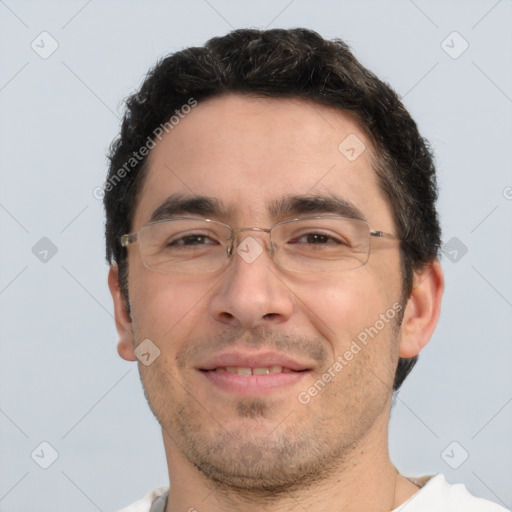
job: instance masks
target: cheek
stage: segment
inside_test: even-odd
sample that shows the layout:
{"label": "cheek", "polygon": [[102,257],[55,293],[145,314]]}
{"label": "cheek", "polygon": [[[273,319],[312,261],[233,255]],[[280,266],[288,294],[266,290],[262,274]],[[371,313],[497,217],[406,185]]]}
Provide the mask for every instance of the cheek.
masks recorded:
{"label": "cheek", "polygon": [[338,376],[336,386],[349,387],[364,381],[362,373],[368,373],[368,367],[378,374],[379,383],[387,383],[387,387],[391,386],[397,357],[396,352],[397,346],[393,329],[400,295],[397,283],[397,275],[393,273],[385,274],[367,266],[336,277],[331,276],[311,282],[304,298],[304,313],[313,327],[329,343],[333,362],[342,358],[343,369]]}
{"label": "cheek", "polygon": [[[144,278],[137,279],[134,272],[134,280],[129,284],[133,323],[140,339],[149,338],[163,348],[168,345],[168,340],[173,338],[177,333],[183,334],[191,331],[198,322],[198,316],[205,314],[209,287],[203,282],[194,282],[190,277],[184,278],[151,272],[144,269],[145,273]],[[186,284],[182,281],[186,279]]]}
{"label": "cheek", "polygon": [[[315,328],[328,340],[336,340],[335,344],[345,344],[355,338],[365,328],[372,325],[379,319],[379,315],[391,307],[394,301],[394,294],[389,292],[389,287],[377,279],[370,270],[366,267],[334,276],[319,277],[307,284],[307,293],[296,293],[300,299],[299,304],[303,303],[304,311]],[[341,347],[334,347],[336,351]]]}

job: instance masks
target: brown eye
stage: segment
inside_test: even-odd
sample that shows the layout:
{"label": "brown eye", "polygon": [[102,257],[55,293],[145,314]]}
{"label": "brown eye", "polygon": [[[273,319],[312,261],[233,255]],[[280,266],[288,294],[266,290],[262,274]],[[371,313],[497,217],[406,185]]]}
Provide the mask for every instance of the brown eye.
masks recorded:
{"label": "brown eye", "polygon": [[215,244],[216,242],[212,240],[212,239],[205,235],[195,234],[197,235],[188,235],[168,242],[167,246],[180,245],[200,245]]}
{"label": "brown eye", "polygon": [[338,237],[335,237],[324,233],[320,233],[310,232],[296,237],[288,242],[289,243],[307,244],[316,245],[332,245],[330,244],[339,245],[348,245],[346,241]]}

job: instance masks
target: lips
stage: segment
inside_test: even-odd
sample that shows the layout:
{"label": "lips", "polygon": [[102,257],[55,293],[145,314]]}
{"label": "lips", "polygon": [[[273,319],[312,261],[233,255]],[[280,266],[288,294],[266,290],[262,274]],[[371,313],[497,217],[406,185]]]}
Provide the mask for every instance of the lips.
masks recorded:
{"label": "lips", "polygon": [[225,391],[238,394],[251,395],[255,396],[264,393],[273,392],[279,389],[294,385],[313,369],[313,365],[305,361],[301,361],[282,353],[274,352],[263,352],[233,351],[217,354],[196,367],[207,379],[210,384]]}
{"label": "lips", "polygon": [[234,374],[243,375],[265,375],[283,373],[289,373],[295,370],[277,365],[271,365],[273,366],[250,368],[252,367],[239,367],[233,366],[223,367],[219,367],[209,371],[222,372],[226,372]]}
{"label": "lips", "polygon": [[270,352],[261,353],[239,352],[224,352],[216,355],[210,359],[198,365],[198,369],[205,371],[210,371],[234,373],[241,375],[265,375],[277,373],[285,373],[306,371],[312,369],[312,365],[295,359],[282,353]]}

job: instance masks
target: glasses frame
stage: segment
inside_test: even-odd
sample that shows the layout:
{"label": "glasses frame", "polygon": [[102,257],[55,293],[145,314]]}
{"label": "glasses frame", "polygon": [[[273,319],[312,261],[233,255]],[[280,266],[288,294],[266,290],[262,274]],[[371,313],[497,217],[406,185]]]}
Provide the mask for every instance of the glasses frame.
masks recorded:
{"label": "glasses frame", "polygon": [[[240,232],[253,231],[269,233],[271,243],[269,247],[269,253],[272,258],[276,251],[272,242],[271,232],[276,227],[285,224],[304,220],[327,219],[334,219],[354,221],[365,224],[368,228],[370,237],[397,240],[401,240],[397,235],[379,230],[375,230],[371,228],[366,220],[361,219],[335,215],[313,215],[315,216],[299,217],[278,222],[269,228],[253,227],[249,227],[233,228],[229,225],[223,222],[212,219],[196,217],[176,217],[149,222],[142,226],[137,232],[125,234],[120,237],[121,246],[125,248],[139,241],[139,232],[148,226],[182,220],[196,220],[218,224],[227,228],[230,233],[230,244],[227,250],[227,257],[226,262],[229,262],[229,258],[235,253],[237,245],[235,235]],[[144,265],[149,270],[166,274],[168,273],[149,267],[140,252],[141,259]],[[363,267],[368,262],[371,251],[371,243],[368,252],[368,256],[366,260],[359,268]],[[293,272],[306,272],[297,270],[289,270]],[[223,266],[218,269],[209,272],[219,271]]]}

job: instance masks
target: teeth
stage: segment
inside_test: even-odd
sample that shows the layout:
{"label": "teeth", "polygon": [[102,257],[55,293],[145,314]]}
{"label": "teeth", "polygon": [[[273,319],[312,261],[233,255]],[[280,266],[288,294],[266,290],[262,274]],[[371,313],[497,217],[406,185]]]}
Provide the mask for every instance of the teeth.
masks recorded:
{"label": "teeth", "polygon": [[219,367],[214,370],[217,372],[226,372],[234,374],[243,375],[263,375],[281,373],[288,373],[292,372],[292,370],[275,365],[274,366],[257,368],[252,369],[249,367]]}
{"label": "teeth", "polygon": [[255,375],[266,375],[270,373],[270,372],[269,368],[265,368],[255,368],[252,370],[252,374]]}

